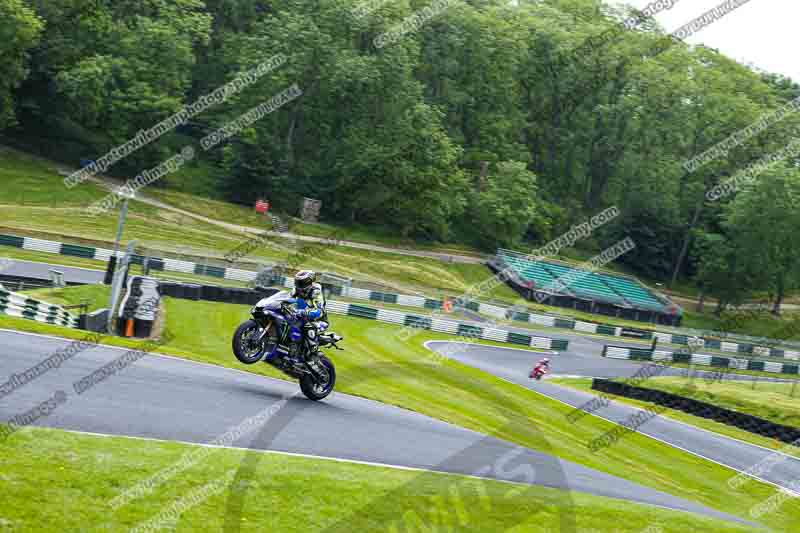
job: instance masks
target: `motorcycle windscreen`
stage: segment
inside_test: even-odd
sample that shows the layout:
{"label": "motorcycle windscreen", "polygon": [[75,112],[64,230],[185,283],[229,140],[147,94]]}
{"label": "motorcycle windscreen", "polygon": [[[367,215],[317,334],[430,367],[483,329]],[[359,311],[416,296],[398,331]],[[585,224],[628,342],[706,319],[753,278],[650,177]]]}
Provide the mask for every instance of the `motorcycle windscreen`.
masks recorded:
{"label": "motorcycle windscreen", "polygon": [[256,305],[257,308],[264,308],[272,310],[279,310],[281,303],[285,302],[288,303],[294,303],[295,301],[287,291],[280,291],[268,297],[261,299]]}

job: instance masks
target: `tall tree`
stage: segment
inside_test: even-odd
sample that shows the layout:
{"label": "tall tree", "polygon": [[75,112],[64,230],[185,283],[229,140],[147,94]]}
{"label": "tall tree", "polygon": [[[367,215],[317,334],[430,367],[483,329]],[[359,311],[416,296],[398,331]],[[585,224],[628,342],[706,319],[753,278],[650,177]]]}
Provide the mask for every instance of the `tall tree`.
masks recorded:
{"label": "tall tree", "polygon": [[800,248],[800,175],[800,168],[783,165],[774,166],[745,187],[728,206],[728,219],[732,236],[744,251],[741,261],[751,263],[752,269],[763,273],[765,285],[774,289],[775,298],[773,312],[778,316],[787,291],[800,286],[800,264],[797,260],[797,252]]}
{"label": "tall tree", "polygon": [[0,131],[15,123],[15,105],[13,97],[13,92],[28,75],[28,61],[30,50],[37,44],[43,28],[43,22],[36,16],[35,12],[21,0],[0,0],[0,70],[2,74],[0,78]]}
{"label": "tall tree", "polygon": [[469,196],[470,200],[468,214],[475,240],[488,249],[494,249],[498,247],[512,247],[518,245],[530,226],[541,216],[541,200],[539,196],[536,175],[528,170],[524,162],[506,161],[497,164],[495,169],[489,174],[483,187],[476,188]]}

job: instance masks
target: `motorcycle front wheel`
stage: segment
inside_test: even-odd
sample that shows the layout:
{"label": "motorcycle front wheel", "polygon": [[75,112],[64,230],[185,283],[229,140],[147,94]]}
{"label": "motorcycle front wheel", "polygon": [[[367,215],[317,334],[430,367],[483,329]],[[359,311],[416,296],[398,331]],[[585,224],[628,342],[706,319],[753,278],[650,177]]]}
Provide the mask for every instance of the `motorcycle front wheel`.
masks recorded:
{"label": "motorcycle front wheel", "polygon": [[299,381],[300,387],[304,395],[309,399],[315,401],[321,400],[328,396],[334,389],[336,378],[336,373],[334,365],[326,356],[320,355],[318,359],[321,365],[325,367],[329,378],[323,382],[318,381],[315,377],[308,374],[303,375]]}
{"label": "motorcycle front wheel", "polygon": [[234,334],[232,341],[232,345],[233,353],[239,361],[245,364],[253,364],[259,362],[262,358],[266,351],[267,342],[269,339],[269,334],[265,336],[260,342],[255,340],[261,333],[261,328],[257,322],[251,319],[243,323],[239,326]]}

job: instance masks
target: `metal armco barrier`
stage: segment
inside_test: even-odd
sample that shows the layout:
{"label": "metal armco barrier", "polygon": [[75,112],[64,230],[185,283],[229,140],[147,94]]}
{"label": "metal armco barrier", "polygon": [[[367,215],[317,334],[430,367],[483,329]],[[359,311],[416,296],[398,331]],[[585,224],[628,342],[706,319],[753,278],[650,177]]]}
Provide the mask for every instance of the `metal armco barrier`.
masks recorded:
{"label": "metal armco barrier", "polygon": [[751,415],[719,407],[712,404],[670,393],[647,388],[637,387],[611,380],[593,378],[592,389],[602,392],[657,404],[669,408],[680,410],[693,415],[712,420],[770,438],[778,439],[783,442],[797,445],[800,438],[800,429],[782,425]]}
{"label": "metal armco barrier", "polygon": [[71,313],[59,306],[51,304],[27,297],[26,295],[11,292],[6,290],[0,284],[0,314],[24,318],[40,322],[64,326],[72,328],[78,328],[79,324],[79,319]]}
{"label": "metal armco barrier", "polygon": [[455,335],[539,348],[563,351],[568,349],[568,341],[521,334],[496,328],[486,328],[456,321],[426,316],[419,316],[397,311],[373,308],[365,306],[336,301],[329,301],[327,307],[328,312],[391,323]]}
{"label": "metal armco barrier", "polygon": [[[465,302],[464,308],[498,319],[510,319],[542,326],[566,329],[582,332],[612,336],[632,336],[633,331],[642,341],[657,338],[659,342],[687,346],[689,336],[678,334],[618,327],[613,325],[583,321],[562,317],[526,312],[512,312],[510,307],[474,301]],[[194,274],[244,282],[254,282],[258,276],[257,272],[226,267],[221,267],[166,258],[149,257],[149,270]],[[111,250],[10,235],[0,235],[0,245],[11,246],[24,249],[99,260],[107,262],[113,254]],[[436,310],[444,309],[448,300],[418,296],[388,293],[357,288],[330,285],[330,293],[345,297]],[[800,361],[800,350],[777,348],[744,343],[728,342],[720,339],[707,337],[702,339],[706,348],[732,353],[746,354]],[[270,282],[288,288],[293,288],[293,279],[275,276]],[[134,255],[131,263],[142,265],[145,257]],[[778,347],[782,342],[775,339],[774,344]],[[118,252],[120,258],[124,252]]]}
{"label": "metal armco barrier", "polygon": [[602,355],[609,358],[648,361],[661,361],[746,370],[758,371],[796,375],[800,374],[800,365],[767,361],[763,361],[747,358],[732,358],[717,356],[709,354],[692,354],[684,352],[673,352],[662,350],[654,350],[605,345]]}
{"label": "metal armco barrier", "polygon": [[[339,314],[373,320],[466,337],[471,337],[518,345],[562,351],[568,349],[568,341],[552,339],[545,337],[526,335],[495,328],[484,328],[470,324],[428,316],[421,316],[332,300],[327,301],[327,312],[334,314]],[[276,293],[277,289],[259,290],[231,288],[215,286],[160,282],[158,291],[162,296],[198,300],[205,300],[247,305],[253,305],[261,299]]]}

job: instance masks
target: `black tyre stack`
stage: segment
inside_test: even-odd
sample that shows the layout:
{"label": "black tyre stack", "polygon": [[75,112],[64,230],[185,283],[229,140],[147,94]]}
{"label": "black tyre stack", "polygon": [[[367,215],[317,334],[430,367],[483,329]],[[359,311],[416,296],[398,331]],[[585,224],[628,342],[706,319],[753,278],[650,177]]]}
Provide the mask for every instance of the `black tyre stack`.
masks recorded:
{"label": "black tyre stack", "polygon": [[633,386],[611,380],[595,378],[592,384],[593,389],[599,391],[657,404],[665,407],[683,411],[693,415],[712,420],[770,438],[776,438],[786,443],[793,443],[800,442],[800,429],[782,425],[751,415],[727,409],[708,403],[682,396],[662,391]]}
{"label": "black tyre stack", "polygon": [[159,292],[159,284],[156,279],[139,276],[134,276],[129,281],[127,294],[121,305],[118,323],[118,333],[125,336],[129,331],[129,322],[133,320],[133,336],[140,338],[146,338],[151,335],[155,321],[157,320],[161,301],[161,296]]}

